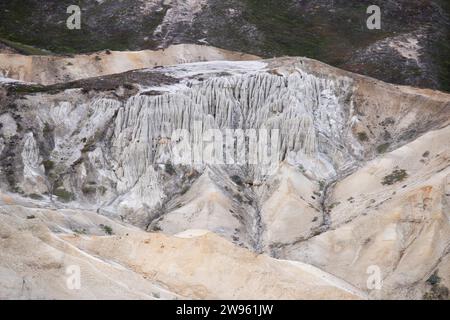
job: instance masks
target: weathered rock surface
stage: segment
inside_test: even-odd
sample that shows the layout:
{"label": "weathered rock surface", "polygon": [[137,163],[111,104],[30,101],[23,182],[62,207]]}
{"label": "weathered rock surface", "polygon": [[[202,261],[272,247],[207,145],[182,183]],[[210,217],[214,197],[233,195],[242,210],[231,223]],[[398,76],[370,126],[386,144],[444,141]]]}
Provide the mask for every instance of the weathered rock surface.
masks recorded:
{"label": "weathered rock surface", "polygon": [[[450,95],[441,92],[392,85],[330,67],[320,62],[303,58],[282,58],[262,61],[205,62],[134,71],[50,86],[5,82],[0,89],[1,125],[0,188],[19,204],[5,207],[7,217],[29,211],[30,204],[38,210],[50,210],[55,216],[71,211],[117,222],[117,229],[134,227],[128,239],[120,232],[116,237],[98,237],[98,228],[87,222],[85,236],[74,237],[75,230],[63,230],[59,238],[90,255],[100,256],[165,285],[169,294],[200,298],[256,298],[361,298],[366,294],[374,298],[421,298],[439,291],[442,299],[449,280],[448,258],[450,238],[448,195],[450,119]],[[276,167],[245,164],[226,165],[200,162],[179,164],[170,163],[179,147],[198,138],[198,122],[202,129],[277,129]],[[380,291],[367,288],[367,269],[374,266],[380,270],[383,283]],[[364,294],[358,293],[334,278],[324,288],[316,278],[331,279],[309,266],[316,266],[350,283]],[[221,236],[206,234],[188,241],[172,237],[191,229],[209,230]],[[167,271],[175,259],[183,260],[190,271],[174,265],[174,272],[184,274],[175,280]],[[187,138],[172,140],[172,132],[182,128],[194,134]],[[215,273],[195,273],[210,267],[230,276],[226,281]],[[255,274],[266,274],[261,264],[278,274],[259,281]],[[260,253],[308,264],[294,264],[271,259]],[[5,218],[4,228],[13,228],[15,219]],[[426,282],[434,273],[440,284]],[[130,247],[136,248],[140,254],[129,256]],[[238,265],[245,265],[243,273],[234,272]],[[148,233],[141,230],[161,232],[172,236]],[[251,155],[244,147],[237,154]],[[148,238],[151,244],[147,247],[140,242]],[[158,250],[157,242],[163,242],[164,250]],[[245,290],[236,287],[246,280]]]}

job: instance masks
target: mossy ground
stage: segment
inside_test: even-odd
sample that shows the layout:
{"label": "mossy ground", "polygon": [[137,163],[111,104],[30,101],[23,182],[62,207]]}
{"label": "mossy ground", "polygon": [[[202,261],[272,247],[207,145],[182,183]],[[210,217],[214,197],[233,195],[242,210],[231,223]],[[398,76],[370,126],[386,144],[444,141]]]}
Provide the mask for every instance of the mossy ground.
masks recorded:
{"label": "mossy ground", "polygon": [[276,1],[266,0],[245,0],[248,9],[244,14],[248,21],[253,24],[266,35],[263,45],[264,50],[274,55],[307,56],[333,64],[343,63],[348,57],[349,49],[357,49],[386,36],[386,32],[378,31],[368,32],[365,24],[367,16],[366,11],[367,6],[363,3],[348,2],[347,4],[339,6],[333,14],[324,9],[312,12],[304,12],[301,8],[293,6],[293,1],[287,0]]}
{"label": "mossy ground", "polygon": [[[108,49],[119,50],[156,49],[160,43],[196,42],[206,36],[209,44],[227,49],[251,53],[270,58],[277,56],[304,56],[320,60],[326,63],[395,83],[429,86],[431,82],[424,76],[423,71],[413,66],[405,66],[404,62],[369,58],[363,61],[361,66],[350,63],[352,54],[359,49],[363,49],[381,39],[417,30],[418,26],[432,25],[437,36],[427,45],[429,59],[433,65],[431,71],[439,83],[439,89],[450,91],[450,29],[427,1],[389,1],[373,0],[347,1],[335,0],[332,6],[327,1],[261,0],[232,0],[225,2],[217,0],[209,0],[200,16],[196,18],[192,26],[179,27],[174,39],[153,36],[156,27],[161,24],[169,7],[165,6],[159,11],[142,14],[141,3],[137,0],[96,2],[88,0],[51,0],[43,2],[35,0],[10,0],[0,4],[0,40],[26,54],[70,54],[99,51]],[[383,11],[382,30],[368,30],[366,26],[367,15],[366,10],[370,4],[379,4]],[[66,27],[67,7],[77,3],[82,9],[82,30],[70,30]],[[434,0],[442,7],[448,18],[450,11],[450,3],[445,0]],[[230,19],[227,13],[230,8],[236,8],[241,12],[237,20]]]}
{"label": "mossy ground", "polygon": [[[50,51],[56,54],[70,54],[99,51],[107,49],[116,50],[127,50],[137,46],[143,46],[143,34],[151,34],[156,27],[160,24],[168,8],[153,14],[149,17],[144,17],[133,20],[137,15],[135,11],[139,8],[134,4],[135,0],[130,0],[129,6],[124,1],[113,4],[109,1],[102,3],[86,0],[70,0],[48,1],[44,3],[32,0],[11,0],[4,4],[0,4],[0,41],[26,54],[46,54]],[[82,26],[80,30],[69,30],[66,26],[66,21],[69,16],[66,11],[69,5],[78,5],[82,8],[81,17]],[[145,45],[149,47],[154,47],[155,43],[149,42]]]}

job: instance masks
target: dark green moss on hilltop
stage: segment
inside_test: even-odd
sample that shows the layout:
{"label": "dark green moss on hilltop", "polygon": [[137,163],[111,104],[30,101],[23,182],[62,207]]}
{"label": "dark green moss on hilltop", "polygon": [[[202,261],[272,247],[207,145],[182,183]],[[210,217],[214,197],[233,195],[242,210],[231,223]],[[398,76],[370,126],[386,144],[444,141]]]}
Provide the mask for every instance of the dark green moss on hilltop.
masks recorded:
{"label": "dark green moss on hilltop", "polygon": [[439,0],[438,3],[442,8],[446,15],[447,23],[447,27],[440,30],[442,34],[442,39],[436,42],[436,47],[433,53],[433,58],[438,66],[438,77],[441,87],[440,89],[445,91],[450,92],[450,1],[446,0]]}
{"label": "dark green moss on hilltop", "polygon": [[392,172],[392,173],[388,175],[383,178],[382,183],[384,185],[392,185],[399,182],[404,181],[407,177],[408,179],[408,175],[405,169],[397,169]]}
{"label": "dark green moss on hilltop", "polygon": [[[144,40],[145,36],[152,33],[155,28],[162,22],[168,7],[160,11],[145,16],[139,13],[141,5],[135,0],[116,2],[106,1],[102,3],[86,0],[63,0],[42,2],[33,0],[11,0],[5,3],[0,3],[0,37],[8,44],[26,54],[47,54],[38,48],[44,49],[56,53],[69,54],[98,51],[106,49],[121,50],[136,49],[146,47],[151,48],[155,47],[156,43]],[[66,26],[66,21],[69,16],[66,11],[69,5],[79,5],[82,10],[81,17],[82,25],[80,30],[69,30]]]}
{"label": "dark green moss on hilltop", "polygon": [[365,25],[367,17],[366,13],[367,5],[363,2],[347,2],[336,5],[334,12],[330,12],[328,7],[322,7],[312,10],[298,4],[294,1],[288,0],[275,1],[267,0],[244,0],[248,7],[244,14],[248,21],[253,24],[264,33],[265,37],[263,42],[264,50],[273,55],[307,56],[334,64],[343,63],[350,53],[352,48],[357,49],[387,35],[385,31],[368,32]]}

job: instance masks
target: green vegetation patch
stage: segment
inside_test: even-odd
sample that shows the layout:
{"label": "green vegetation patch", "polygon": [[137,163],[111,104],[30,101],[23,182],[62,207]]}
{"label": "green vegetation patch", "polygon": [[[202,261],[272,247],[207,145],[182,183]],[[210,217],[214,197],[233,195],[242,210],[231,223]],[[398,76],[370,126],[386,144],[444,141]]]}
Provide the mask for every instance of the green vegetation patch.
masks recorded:
{"label": "green vegetation patch", "polygon": [[388,175],[383,178],[382,183],[384,185],[392,185],[396,183],[400,182],[406,179],[408,176],[407,172],[403,169],[397,169],[392,172],[392,173]]}
{"label": "green vegetation patch", "polygon": [[439,284],[441,283],[441,279],[438,275],[438,270],[436,270],[426,281],[427,284],[431,286],[431,289],[423,295],[423,299],[426,300],[448,300],[450,295],[449,289],[443,285]]}
{"label": "green vegetation patch", "polygon": [[[145,15],[141,13],[140,3],[136,0],[120,1],[105,1],[101,2],[88,0],[54,0],[50,1],[22,0],[10,0],[0,3],[0,36],[7,45],[25,54],[39,55],[52,53],[63,54],[70,54],[99,51],[107,49],[116,50],[131,50],[157,47],[151,39],[145,40],[146,35],[151,35],[157,26],[161,24],[169,7],[164,5],[163,10]],[[69,5],[79,5],[82,9],[80,30],[69,30],[66,25],[66,21],[69,16],[66,11]]]}
{"label": "green vegetation patch", "polygon": [[109,235],[113,235],[114,233],[113,234],[113,229],[109,226],[102,224],[99,225],[101,229],[105,232],[105,234]]}
{"label": "green vegetation patch", "polygon": [[358,132],[357,135],[359,141],[364,142],[368,141],[369,139],[369,138],[366,132]]}
{"label": "green vegetation patch", "polygon": [[349,48],[357,49],[384,37],[388,34],[382,30],[377,30],[373,32],[367,32],[366,22],[367,16],[366,12],[367,4],[350,1],[342,3],[335,7],[335,12],[331,15],[327,7],[318,6],[314,9],[306,9],[297,2],[289,0],[245,0],[244,18],[264,33],[263,50],[274,55],[284,55],[297,56],[301,55],[335,64],[343,63],[348,58]]}
{"label": "green vegetation patch", "polygon": [[13,41],[3,38],[0,37],[0,41],[11,48],[15,49],[17,51],[22,54],[29,55],[51,55],[51,52],[44,50],[28,45]]}
{"label": "green vegetation patch", "polygon": [[83,228],[84,229],[77,229],[73,230],[76,234],[85,235],[87,234],[87,230]]}
{"label": "green vegetation patch", "polygon": [[35,200],[42,200],[43,198],[43,196],[39,194],[33,193],[31,194],[29,194],[28,197]]}
{"label": "green vegetation patch", "polygon": [[390,146],[390,143],[386,143],[379,145],[377,148],[377,152],[380,154],[386,153]]}
{"label": "green vegetation patch", "polygon": [[69,202],[74,200],[75,198],[74,194],[68,191],[63,188],[57,188],[54,192],[53,194],[57,196],[60,201],[65,202]]}

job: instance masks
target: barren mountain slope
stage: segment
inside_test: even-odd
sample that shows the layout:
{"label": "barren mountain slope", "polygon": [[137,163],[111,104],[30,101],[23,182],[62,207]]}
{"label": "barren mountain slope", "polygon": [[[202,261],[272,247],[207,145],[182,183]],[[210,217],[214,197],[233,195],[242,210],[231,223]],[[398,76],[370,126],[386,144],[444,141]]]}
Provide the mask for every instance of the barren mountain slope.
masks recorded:
{"label": "barren mountain slope", "polygon": [[[194,230],[172,237],[154,233],[150,234],[125,224],[108,219],[93,212],[74,210],[55,210],[37,207],[35,203],[1,194],[0,215],[0,299],[175,299],[179,298],[208,299],[365,299],[366,295],[345,282],[310,265],[288,261],[277,260],[239,248],[207,231]],[[69,289],[70,271],[73,266],[79,267],[81,277],[80,290]],[[104,225],[113,230],[105,234],[105,229]],[[107,234],[114,232],[113,236]]]}
{"label": "barren mountain slope", "polygon": [[450,252],[450,195],[448,191],[450,180],[450,158],[448,143],[450,127],[428,133],[413,142],[368,163],[354,173],[337,182],[333,187],[325,205],[328,211],[330,225],[328,231],[308,240],[278,247],[276,256],[308,262],[320,267],[344,278],[358,287],[364,286],[367,279],[365,272],[369,265],[378,265],[383,273],[383,288],[381,292],[374,292],[374,297],[409,298],[421,298],[424,291],[429,290],[425,282],[437,269],[443,278],[443,284],[448,288],[450,271],[447,259]]}
{"label": "barren mountain slope", "polygon": [[[0,188],[19,202],[19,206],[5,206],[6,216],[28,211],[23,202],[50,209],[58,216],[64,208],[79,212],[98,212],[99,218],[133,225],[149,232],[159,231],[171,237],[134,230],[128,241],[119,228],[115,237],[98,237],[98,227],[83,227],[87,236],[76,237],[78,226],[67,228],[58,237],[93,256],[99,256],[163,283],[170,292],[191,297],[253,297],[252,292],[237,288],[245,274],[234,273],[234,264],[247,266],[246,284],[263,297],[343,297],[347,298],[362,297],[334,278],[324,290],[310,290],[317,278],[332,279],[309,266],[315,266],[348,282],[371,297],[392,298],[448,297],[450,227],[448,202],[450,117],[450,95],[441,92],[392,85],[330,67],[317,61],[303,58],[283,58],[261,61],[228,61],[195,63],[140,70],[48,86],[3,82],[0,94],[2,112],[0,116],[1,129]],[[269,129],[276,166],[244,164],[224,165],[199,161],[179,164],[171,163],[180,148],[208,129]],[[374,266],[380,270],[383,283],[380,291],[367,288],[368,270]],[[225,239],[210,234],[183,241],[172,237],[191,229],[210,230]],[[190,272],[173,267],[179,278],[163,272],[172,270],[165,264],[178,258],[193,268]],[[303,262],[291,270],[293,264],[256,256],[259,252],[278,258]],[[218,274],[196,273],[207,266],[221,270]],[[178,128],[193,134],[187,137],[172,136]],[[257,283],[269,286],[280,284],[276,291],[267,291]],[[252,276],[260,272],[268,282],[255,281]],[[236,152],[250,158],[251,152],[244,147]],[[150,237],[150,247],[142,247],[141,240]],[[164,242],[160,252],[151,239]],[[19,222],[4,217],[6,227]],[[143,252],[135,257],[127,255],[132,250]],[[426,282],[434,274],[440,281]],[[191,241],[200,241],[202,245],[191,247]],[[211,254],[211,261],[201,260]],[[168,250],[171,245],[181,249]],[[153,256],[147,262],[147,252]]]}

